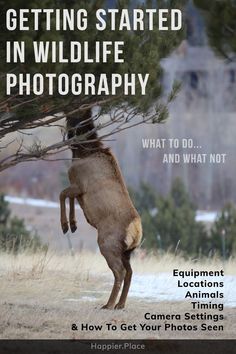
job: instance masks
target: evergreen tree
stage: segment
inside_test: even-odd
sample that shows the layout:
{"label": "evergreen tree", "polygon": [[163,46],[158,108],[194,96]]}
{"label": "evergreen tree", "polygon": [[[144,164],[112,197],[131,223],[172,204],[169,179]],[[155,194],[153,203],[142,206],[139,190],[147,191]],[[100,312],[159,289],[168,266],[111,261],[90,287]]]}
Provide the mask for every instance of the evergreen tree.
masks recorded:
{"label": "evergreen tree", "polygon": [[206,21],[206,26],[210,44],[217,53],[225,57],[235,60],[236,46],[236,20],[235,22],[236,14],[236,1],[234,0],[207,1],[204,0],[194,0],[194,4],[201,9]]}
{"label": "evergreen tree", "polygon": [[236,250],[236,209],[234,205],[229,203],[224,206],[218,218],[215,222],[211,230],[211,238],[210,236],[211,246],[212,250],[220,254],[225,258],[235,254]]}
{"label": "evergreen tree", "polygon": [[176,179],[173,183],[170,193],[165,197],[157,196],[154,190],[149,186],[142,184],[140,190],[136,192],[131,191],[131,195],[137,207],[142,219],[144,239],[145,239],[144,246],[149,249],[161,249],[161,251],[165,251],[169,250],[174,251],[177,245],[181,252],[187,255],[191,254],[192,255],[207,254],[209,248],[207,234],[203,224],[196,222],[196,208],[192,203],[183,184],[180,179]]}
{"label": "evergreen tree", "polygon": [[196,222],[196,208],[191,201],[187,192],[181,180],[177,178],[173,183],[170,193],[166,197],[158,196],[151,186],[142,183],[138,191],[129,190],[131,198],[132,198],[142,219],[144,241],[143,248],[165,251],[169,250],[174,251],[177,245],[179,250],[186,255],[201,256],[209,256],[209,253],[219,255],[225,258],[235,255],[236,249],[236,207],[230,203],[226,204],[209,231],[207,232],[204,224],[200,222]]}
{"label": "evergreen tree", "polygon": [[32,234],[26,227],[23,219],[20,219],[16,217],[11,217],[10,213],[11,214],[8,203],[5,200],[3,195],[0,195],[0,251],[5,252],[10,252],[17,253],[24,250],[30,250],[31,252],[35,252],[39,250],[47,250],[47,245],[43,245],[40,240],[40,239],[36,233]]}
{"label": "evergreen tree", "polygon": [[4,200],[4,195],[0,195],[0,225],[6,226],[7,222],[8,219],[10,215],[10,211],[8,206],[8,202]]}
{"label": "evergreen tree", "polygon": [[196,208],[192,203],[181,180],[177,178],[173,183],[170,193],[166,198],[160,197],[158,203],[157,226],[158,232],[160,235],[164,249],[166,250],[171,247],[173,250],[178,244],[181,251],[187,254],[197,255],[202,247],[205,245],[202,243],[206,241],[206,233],[203,225],[195,221],[196,213]]}
{"label": "evergreen tree", "polygon": [[129,193],[131,198],[134,202],[135,206],[141,217],[144,233],[144,248],[157,248],[157,232],[156,225],[157,203],[157,196],[155,190],[151,186],[144,183],[141,183],[140,187],[138,191],[129,188]]}
{"label": "evergreen tree", "polygon": [[[95,11],[99,8],[106,8],[107,2],[103,0],[82,1],[72,0],[65,1],[55,0],[30,0],[26,3],[22,0],[14,0],[9,3],[4,0],[0,0],[1,11],[0,32],[1,39],[0,44],[0,55],[1,59],[0,70],[3,79],[7,72],[20,73],[28,73],[32,75],[36,73],[65,73],[69,75],[76,73],[93,73],[97,77],[102,73],[107,74],[109,78],[112,73],[122,74],[127,73],[149,73],[149,77],[146,95],[141,95],[141,88],[137,85],[136,96],[125,95],[122,89],[118,90],[116,96],[103,95],[99,96],[86,95],[74,96],[70,94],[63,96],[56,94],[52,97],[47,91],[42,95],[35,97],[33,93],[29,96],[18,96],[17,91],[10,98],[5,96],[5,80],[0,80],[0,115],[1,121],[0,138],[5,136],[12,132],[50,124],[63,118],[57,114],[63,112],[68,115],[73,113],[79,115],[79,110],[91,108],[97,103],[100,107],[102,112],[113,112],[113,118],[110,123],[114,123],[114,116],[120,120],[123,116],[123,124],[131,126],[133,121],[140,115],[142,123],[148,121],[154,123],[163,122],[167,116],[167,109],[166,104],[175,97],[178,88],[175,84],[165,105],[160,101],[162,90],[162,75],[161,60],[169,54],[180,42],[183,36],[183,31],[159,31],[157,26],[158,16],[155,16],[154,31],[149,31],[146,27],[144,31],[129,31],[109,30],[110,17],[105,18],[108,24],[105,31],[97,31],[95,25],[96,20]],[[88,42],[91,49],[91,56],[94,55],[96,41],[118,41],[125,41],[124,58],[126,62],[113,64],[112,55],[106,63],[86,63],[82,61],[78,64],[66,63],[40,63],[34,64],[34,59],[32,41],[62,41],[65,48],[65,52],[69,54],[71,41]],[[5,24],[5,14],[8,8],[21,9],[26,7],[30,9],[36,8],[41,9],[86,9],[88,13],[88,29],[84,31],[56,31],[52,24],[51,31],[46,31],[44,27],[44,21],[40,22],[39,32],[34,30],[26,31],[7,31]],[[10,159],[4,161],[0,169],[4,169],[23,161],[42,157],[52,151],[57,151],[66,145],[65,140],[53,146],[43,147],[39,144],[34,145],[30,151],[25,152],[22,144],[19,152]],[[176,0],[136,1],[118,0],[113,2],[113,8],[121,9],[136,7],[144,9],[151,8],[182,8],[187,0]],[[6,50],[6,41],[26,41],[26,58],[25,63],[5,63]],[[31,29],[33,19],[30,15],[29,25]],[[166,25],[170,25],[171,20],[169,15]],[[110,130],[114,132],[114,127]]]}

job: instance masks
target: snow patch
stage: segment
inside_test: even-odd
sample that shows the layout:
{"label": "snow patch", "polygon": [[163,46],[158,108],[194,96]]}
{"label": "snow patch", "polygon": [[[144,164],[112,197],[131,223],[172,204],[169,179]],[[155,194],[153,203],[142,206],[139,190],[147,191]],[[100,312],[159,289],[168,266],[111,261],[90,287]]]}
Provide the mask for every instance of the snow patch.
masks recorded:
{"label": "snow patch", "polygon": [[134,275],[132,281],[129,296],[140,298],[145,298],[151,301],[191,301],[191,299],[185,299],[185,295],[187,291],[194,292],[216,292],[217,290],[224,293],[224,299],[216,299],[212,298],[208,299],[195,299],[192,301],[201,301],[199,302],[208,301],[223,303],[227,307],[236,307],[236,276],[225,276],[220,281],[219,278],[215,277],[194,278],[188,277],[188,282],[192,281],[196,282],[197,281],[206,280],[210,282],[216,282],[223,281],[225,286],[221,288],[211,287],[201,287],[197,288],[187,287],[181,288],[177,286],[177,280],[181,278],[173,277],[171,273],[161,273],[157,275],[153,274],[147,274],[143,275],[139,274]]}
{"label": "snow patch", "polygon": [[[60,208],[60,204],[56,202],[41,199],[25,198],[10,196],[5,196],[4,199],[8,202],[14,204],[26,205],[31,206],[49,208]],[[76,208],[79,209],[79,207],[80,206],[76,205]]]}
{"label": "snow patch", "polygon": [[[8,202],[14,204],[26,205],[39,207],[52,208],[60,208],[60,204],[56,202],[40,199],[29,198],[25,198],[10,196],[9,197],[8,195],[3,198]],[[201,222],[208,222],[212,223],[213,222],[217,219],[218,213],[214,211],[210,212],[200,210],[196,212],[196,221]],[[150,212],[155,213],[157,213],[156,212],[155,208]],[[77,204],[75,208],[80,209],[80,208]]]}

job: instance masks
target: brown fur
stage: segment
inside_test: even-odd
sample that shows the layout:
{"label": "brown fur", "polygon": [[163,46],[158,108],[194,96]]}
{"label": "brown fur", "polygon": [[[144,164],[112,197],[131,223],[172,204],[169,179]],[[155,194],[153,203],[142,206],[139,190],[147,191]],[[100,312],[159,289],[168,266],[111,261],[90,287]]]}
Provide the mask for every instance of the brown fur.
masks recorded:
{"label": "brown fur", "polygon": [[[130,264],[130,255],[133,249],[139,245],[142,235],[142,228],[140,218],[131,201],[116,159],[110,150],[103,147],[102,142],[98,142],[86,144],[82,146],[77,143],[73,144],[73,157],[77,157],[73,162],[68,172],[69,178],[71,185],[61,193],[60,197],[61,209],[61,224],[64,233],[68,231],[68,223],[66,215],[65,199],[70,198],[70,213],[69,217],[70,227],[73,233],[76,229],[76,223],[74,211],[74,199],[77,199],[81,207],[88,222],[98,230],[98,243],[101,253],[105,258],[114,275],[115,281],[110,297],[107,303],[103,308],[113,309],[122,283],[124,283],[120,299],[115,308],[124,308],[126,299],[130,285],[132,274],[132,270]],[[94,128],[92,122],[86,114],[80,120],[81,123],[85,119],[89,124],[88,128],[83,127],[83,135],[86,129],[90,131]],[[81,129],[74,125],[74,133],[77,135],[81,134]],[[69,120],[68,126],[71,130],[72,125]]]}

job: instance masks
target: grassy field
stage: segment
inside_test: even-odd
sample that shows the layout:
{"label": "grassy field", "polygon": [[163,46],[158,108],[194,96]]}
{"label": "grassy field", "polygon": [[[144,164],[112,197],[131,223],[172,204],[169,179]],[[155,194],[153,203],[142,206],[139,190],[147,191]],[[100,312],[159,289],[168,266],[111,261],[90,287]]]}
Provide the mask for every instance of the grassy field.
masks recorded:
{"label": "grassy field", "polygon": [[[129,297],[126,309],[117,311],[101,310],[101,306],[105,303],[111,289],[112,275],[103,258],[100,254],[84,252],[74,256],[53,253],[31,255],[23,254],[17,256],[0,254],[0,290],[1,294],[0,301],[0,338],[23,338],[27,339],[38,338],[42,339],[51,338],[79,338],[92,339],[111,338],[115,339],[124,338],[128,339],[139,338],[209,338],[209,332],[198,330],[194,332],[180,329],[176,331],[152,328],[145,330],[141,330],[139,323],[155,326],[166,321],[148,320],[144,318],[146,312],[164,314],[191,312],[188,302],[158,302],[158,292],[156,301],[150,301],[150,299]],[[133,257],[132,261],[134,272],[144,275],[152,273],[170,272],[176,267],[188,270],[192,268],[196,269],[218,269],[223,267],[218,259],[208,260],[202,263],[186,261],[180,257],[175,257],[169,254],[158,257],[140,252]],[[236,311],[232,308],[224,308],[224,331],[211,331],[210,336],[217,338],[235,338],[236,328]],[[224,264],[225,273],[234,275],[236,270],[236,263],[233,259]],[[87,330],[81,330],[81,323],[93,326],[102,326],[101,330],[95,330],[91,327]],[[187,321],[181,320],[167,321],[180,326]],[[108,330],[106,322],[116,326],[117,330]],[[73,332],[71,328],[73,323],[78,324],[78,330]],[[131,326],[129,330],[120,328],[123,323]],[[186,325],[193,325],[200,322],[190,320]]]}

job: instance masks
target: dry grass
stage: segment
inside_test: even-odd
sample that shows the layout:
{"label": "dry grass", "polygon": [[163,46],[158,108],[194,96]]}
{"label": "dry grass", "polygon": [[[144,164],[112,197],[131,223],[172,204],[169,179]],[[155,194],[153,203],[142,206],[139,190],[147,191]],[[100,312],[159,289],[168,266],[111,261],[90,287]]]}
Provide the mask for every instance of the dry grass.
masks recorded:
{"label": "dry grass", "polygon": [[[25,274],[29,276],[42,275],[48,272],[55,271],[65,273],[69,273],[72,275],[81,276],[82,278],[86,277],[90,274],[100,274],[107,273],[107,265],[100,253],[84,252],[78,253],[72,257],[71,255],[63,253],[59,254],[54,252],[48,252],[46,253],[27,254],[26,253],[15,256],[10,254],[1,254],[0,273],[11,275],[13,276],[18,273]],[[187,260],[180,256],[174,256],[173,254],[167,253],[161,256],[152,254],[146,255],[141,252],[137,251],[132,260],[132,265],[135,272],[142,273],[172,272],[174,268],[181,268],[182,270],[194,268],[195,270],[202,269],[206,270],[223,269],[225,270],[225,274],[231,275],[236,274],[236,258],[231,258],[225,262],[218,258],[203,259],[199,261],[195,260]]]}
{"label": "dry grass", "polygon": [[[190,310],[189,304],[185,302],[152,302],[141,299],[129,298],[126,310],[117,311],[103,311],[99,309],[107,300],[111,287],[112,276],[108,269],[105,261],[100,254],[88,253],[81,253],[73,257],[67,254],[50,253],[29,255],[25,254],[16,256],[12,255],[0,254],[0,291],[1,295],[0,304],[1,317],[0,322],[0,338],[94,338],[128,338],[208,338],[209,333],[199,331],[195,332],[181,331],[174,332],[160,331],[117,331],[111,332],[106,329],[105,324],[109,322],[118,326],[122,323],[137,324],[145,322],[154,325],[158,322],[144,320],[145,312],[158,313],[183,313]],[[141,253],[137,253],[133,258],[132,262],[134,271],[140,273],[154,273],[170,271],[174,268],[189,269],[222,269],[222,262],[216,259],[206,260],[202,263],[186,261],[182,258],[168,254],[158,257],[151,255],[145,256]],[[236,327],[234,309],[225,309],[224,313],[226,317],[224,332],[211,332],[211,337],[224,338],[234,338]],[[103,324],[103,331],[82,331],[72,332],[71,327],[72,323]],[[226,274],[235,274],[235,260],[231,259],[224,266]],[[181,325],[182,321],[177,322]]]}

